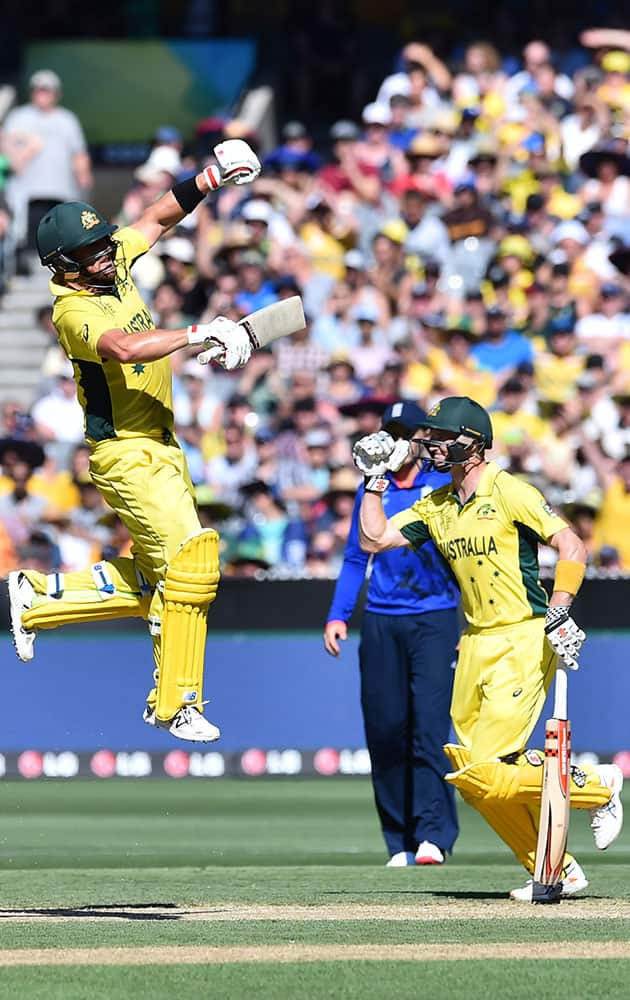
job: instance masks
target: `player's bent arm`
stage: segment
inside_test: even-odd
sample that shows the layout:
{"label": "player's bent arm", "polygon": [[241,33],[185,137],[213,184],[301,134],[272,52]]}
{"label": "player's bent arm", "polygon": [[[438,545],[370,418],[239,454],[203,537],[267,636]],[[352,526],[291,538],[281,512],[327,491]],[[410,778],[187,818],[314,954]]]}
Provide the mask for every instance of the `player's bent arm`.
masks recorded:
{"label": "player's bent arm", "polygon": [[111,329],[102,334],[97,343],[97,350],[100,357],[113,359],[121,363],[148,362],[158,360],[180,349],[189,345],[187,328],[175,330],[156,329],[129,334],[120,329]]}
{"label": "player's bent arm", "polygon": [[384,512],[380,495],[375,493],[365,492],[362,500],[359,515],[359,540],[361,548],[366,552],[375,553],[398,547],[409,546],[409,542],[392,521],[387,519]]}
{"label": "player's bent arm", "polygon": [[[141,232],[152,246],[171,228],[183,220],[189,212],[186,208],[181,205],[172,190],[169,190],[145,210],[138,220],[133,223],[131,227]],[[193,177],[194,185],[199,194],[199,204],[211,189],[205,175],[202,171]]]}
{"label": "player's bent arm", "polygon": [[549,543],[558,553],[553,591],[550,600],[550,605],[570,605],[580,587],[584,577],[587,558],[586,548],[576,533],[571,528],[567,527],[555,534],[549,539]]}

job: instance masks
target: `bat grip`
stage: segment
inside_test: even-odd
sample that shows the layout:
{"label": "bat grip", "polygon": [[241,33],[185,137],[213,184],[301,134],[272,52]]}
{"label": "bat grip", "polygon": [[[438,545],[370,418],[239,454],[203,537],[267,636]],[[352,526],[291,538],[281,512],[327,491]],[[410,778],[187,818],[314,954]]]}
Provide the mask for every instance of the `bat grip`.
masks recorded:
{"label": "bat grip", "polygon": [[555,677],[554,702],[553,717],[561,720],[566,720],[568,716],[567,697],[568,692],[567,675],[567,667],[558,660]]}

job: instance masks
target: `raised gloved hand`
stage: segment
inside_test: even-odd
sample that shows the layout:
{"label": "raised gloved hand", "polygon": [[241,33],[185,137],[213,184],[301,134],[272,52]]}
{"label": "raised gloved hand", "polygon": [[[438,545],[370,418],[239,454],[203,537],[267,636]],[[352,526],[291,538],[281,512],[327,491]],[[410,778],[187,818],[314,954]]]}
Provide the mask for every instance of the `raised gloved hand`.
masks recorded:
{"label": "raised gloved hand", "polygon": [[226,370],[232,370],[244,366],[251,356],[252,346],[247,333],[244,327],[223,316],[218,316],[211,323],[191,325],[187,328],[188,342],[192,345],[205,345],[206,349],[197,356],[197,360],[202,364],[207,364],[214,361]]}
{"label": "raised gloved hand", "polygon": [[249,183],[257,178],[261,170],[261,162],[246,141],[240,139],[228,139],[214,147],[213,151],[218,164],[206,167],[203,172],[211,190],[215,190],[227,184],[234,184],[239,185]]}
{"label": "raised gloved hand", "polygon": [[570,615],[568,606],[556,605],[548,608],[545,619],[545,632],[548,640],[555,652],[568,668],[575,670],[579,668],[578,659],[580,650],[586,638],[584,631],[580,629]]}
{"label": "raised gloved hand", "polygon": [[397,471],[404,463],[408,456],[409,450],[409,441],[402,439],[395,440],[388,432],[380,431],[360,438],[353,447],[352,452],[353,461],[357,468],[366,476],[381,476],[388,471]]}

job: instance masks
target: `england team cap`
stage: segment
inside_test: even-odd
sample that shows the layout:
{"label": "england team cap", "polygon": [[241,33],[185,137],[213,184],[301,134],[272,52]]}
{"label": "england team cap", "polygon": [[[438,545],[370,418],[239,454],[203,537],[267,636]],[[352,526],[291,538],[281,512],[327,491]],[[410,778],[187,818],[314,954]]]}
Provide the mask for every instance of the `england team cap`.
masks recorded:
{"label": "england team cap", "polygon": [[413,432],[425,423],[427,416],[426,412],[415,403],[411,401],[398,401],[387,407],[382,416],[382,428],[394,436],[400,435],[406,437],[409,432]]}

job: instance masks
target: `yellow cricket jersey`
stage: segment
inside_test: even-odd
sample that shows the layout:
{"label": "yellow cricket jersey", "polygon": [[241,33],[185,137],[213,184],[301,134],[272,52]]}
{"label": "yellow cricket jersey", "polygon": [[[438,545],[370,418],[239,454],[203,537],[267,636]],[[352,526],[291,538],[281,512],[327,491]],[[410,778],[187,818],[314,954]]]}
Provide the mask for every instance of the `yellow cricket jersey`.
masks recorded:
{"label": "yellow cricket jersey", "polygon": [[115,232],[111,238],[118,244],[116,256],[117,280],[112,293],[96,294],[87,290],[77,291],[51,281],[50,288],[54,297],[53,320],[60,344],[73,364],[79,399],[84,411],[86,440],[93,445],[103,440],[147,436],[169,442],[173,436],[173,413],[170,363],[168,357],[152,362],[122,364],[116,360],[99,357],[97,349],[98,339],[108,330],[121,329],[128,333],[155,329],[153,318],[131,278],[130,269],[135,260],[147,252],[150,246],[145,236],[133,228],[128,227]]}
{"label": "yellow cricket jersey", "polygon": [[464,614],[472,630],[509,626],[545,614],[548,602],[546,593],[539,579],[538,546],[568,525],[555,513],[537,489],[502,470],[493,462],[488,462],[475,493],[462,507],[450,484],[436,490],[409,508],[393,516],[391,520],[415,549],[431,538],[448,563],[460,587]]}

